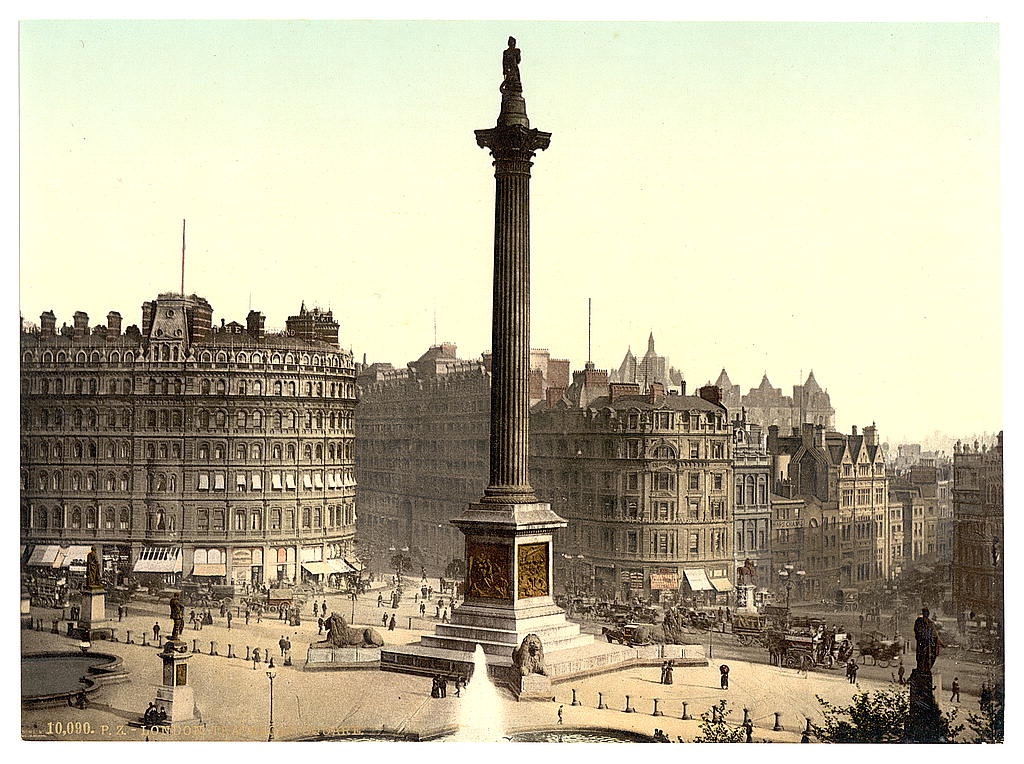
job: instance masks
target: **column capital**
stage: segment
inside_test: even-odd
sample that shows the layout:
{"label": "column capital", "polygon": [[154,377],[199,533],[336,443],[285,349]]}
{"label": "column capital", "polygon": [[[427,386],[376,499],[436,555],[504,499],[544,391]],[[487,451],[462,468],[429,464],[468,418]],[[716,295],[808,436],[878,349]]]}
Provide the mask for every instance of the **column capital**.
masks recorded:
{"label": "column capital", "polygon": [[551,134],[535,128],[529,128],[517,125],[500,125],[490,129],[474,130],[478,146],[489,149],[496,159],[506,158],[531,158],[536,151],[548,149],[550,142]]}

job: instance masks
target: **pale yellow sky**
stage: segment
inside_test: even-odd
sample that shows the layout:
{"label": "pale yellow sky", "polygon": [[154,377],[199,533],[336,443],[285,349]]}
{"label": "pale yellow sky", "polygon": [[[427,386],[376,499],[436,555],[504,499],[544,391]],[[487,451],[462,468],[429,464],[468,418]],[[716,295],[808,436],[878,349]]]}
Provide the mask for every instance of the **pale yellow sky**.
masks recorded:
{"label": "pale yellow sky", "polygon": [[219,319],[242,320],[251,303],[276,327],[304,301],[334,308],[345,344],[375,360],[406,364],[432,343],[435,310],[439,340],[454,341],[468,358],[489,348],[493,182],[489,157],[474,142],[472,130],[492,126],[498,109],[501,51],[509,33],[519,38],[526,100],[533,126],[553,133],[550,149],[536,157],[532,185],[532,343],[580,366],[586,359],[586,298],[594,298],[593,359],[601,367],[617,366],[628,345],[643,351],[649,331],[692,387],[715,379],[723,366],[746,392],[765,372],[786,393],[811,370],[832,395],[840,429],[877,422],[884,439],[919,438],[937,429],[964,434],[1002,428],[999,34],[996,24],[839,24],[151,22],[31,22],[20,31],[21,310],[29,321],[51,308],[62,322],[84,309],[96,325],[112,309],[137,324],[142,301],[178,288],[181,219],[189,219],[186,289],[209,298]]}

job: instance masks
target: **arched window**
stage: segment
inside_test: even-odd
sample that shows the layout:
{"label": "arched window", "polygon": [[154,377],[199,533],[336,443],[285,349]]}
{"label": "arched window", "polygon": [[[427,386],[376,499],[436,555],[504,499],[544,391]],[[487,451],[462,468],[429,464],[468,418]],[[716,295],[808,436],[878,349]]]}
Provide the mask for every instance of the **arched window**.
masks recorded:
{"label": "arched window", "polygon": [[119,480],[119,491],[127,491],[129,487],[129,478],[128,473],[122,473]]}
{"label": "arched window", "polygon": [[294,460],[296,457],[296,448],[294,444],[288,444],[287,449],[287,460]]}
{"label": "arched window", "polygon": [[282,383],[279,381],[275,381],[273,390],[274,394],[278,396],[282,394]]}
{"label": "arched window", "polygon": [[306,444],[303,450],[303,458],[309,462],[312,458],[312,445]]}
{"label": "arched window", "polygon": [[216,382],[216,391],[218,395],[223,395],[226,391],[226,384],[225,380],[221,379]]}
{"label": "arched window", "polygon": [[63,514],[60,508],[54,507],[51,512],[51,526],[56,529],[63,527]]}
{"label": "arched window", "polygon": [[210,394],[211,387],[209,380],[203,379],[200,384],[200,394]]}
{"label": "arched window", "polygon": [[272,459],[281,459],[282,455],[282,447],[278,444],[274,444],[272,447]]}
{"label": "arched window", "polygon": [[104,484],[105,490],[109,492],[114,490],[115,486],[115,477],[112,472],[108,472],[105,477]]}
{"label": "arched window", "polygon": [[751,474],[745,477],[746,504],[751,505],[755,505],[755,487],[754,478]]}
{"label": "arched window", "polygon": [[34,525],[39,528],[46,529],[48,525],[48,517],[47,510],[43,507],[37,507],[35,510],[35,521]]}
{"label": "arched window", "polygon": [[763,476],[758,476],[758,491],[759,503],[764,504],[768,503],[766,478]]}
{"label": "arched window", "polygon": [[323,448],[321,444],[317,444],[315,448],[315,458],[318,462],[323,459]]}
{"label": "arched window", "polygon": [[247,449],[245,444],[240,443],[237,447],[236,452],[239,460],[246,460],[247,456]]}
{"label": "arched window", "polygon": [[262,458],[262,447],[258,444],[254,444],[251,449],[252,458],[257,460]]}
{"label": "arched window", "polygon": [[256,396],[262,396],[262,384],[259,380],[253,383],[253,394]]}
{"label": "arched window", "polygon": [[115,521],[115,512],[113,508],[107,507],[104,511],[104,529],[113,529]]}
{"label": "arched window", "polygon": [[79,473],[75,472],[76,473],[72,473],[70,481],[70,487],[72,491],[79,491],[81,488],[81,477]]}
{"label": "arched window", "polygon": [[80,529],[82,524],[82,515],[81,511],[78,507],[74,507],[71,513],[71,529]]}
{"label": "arched window", "polygon": [[735,493],[737,505],[741,506],[745,504],[744,497],[744,481],[742,476],[737,476],[736,481],[736,489]]}
{"label": "arched window", "polygon": [[119,526],[119,530],[128,530],[130,526],[130,517],[129,513],[127,509],[122,509],[120,513]]}
{"label": "arched window", "polygon": [[238,411],[236,418],[236,424],[238,428],[246,428],[247,424],[247,417],[246,412],[242,411]]}
{"label": "arched window", "polygon": [[91,507],[86,509],[85,517],[86,527],[88,529],[95,529],[97,524],[97,513],[95,508]]}
{"label": "arched window", "polygon": [[253,412],[253,428],[262,428],[262,419],[263,417],[262,412],[257,410]]}

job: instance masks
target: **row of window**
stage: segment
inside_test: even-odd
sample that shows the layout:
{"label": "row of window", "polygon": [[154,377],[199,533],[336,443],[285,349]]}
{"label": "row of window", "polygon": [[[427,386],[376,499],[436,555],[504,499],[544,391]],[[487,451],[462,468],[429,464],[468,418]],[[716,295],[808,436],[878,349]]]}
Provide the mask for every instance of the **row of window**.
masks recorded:
{"label": "row of window", "polygon": [[[327,353],[322,357],[317,354],[270,353],[240,351],[231,356],[225,351],[201,350],[195,359],[200,363],[214,363],[261,364],[265,362],[275,365],[301,365],[305,366],[352,369],[343,365],[343,358],[341,354]],[[39,353],[38,360],[42,363],[66,363],[70,362],[99,364],[104,362],[109,364],[126,363],[133,363],[136,357],[132,351],[125,351],[123,357],[119,350],[112,350],[104,354],[97,350],[88,353],[83,349],[72,355],[72,351],[46,349]],[[23,364],[30,364],[36,362],[36,353],[31,350],[24,350],[22,357]],[[163,360],[171,360],[169,351],[160,354]],[[161,343],[163,349],[167,351],[168,345]]]}
{"label": "row of window", "polygon": [[[100,380],[77,377],[66,384],[64,378],[59,376],[53,379],[23,377],[21,387],[22,394],[60,395],[64,394],[85,395],[98,395],[101,391]],[[275,396],[295,397],[304,391],[305,397],[325,397],[354,399],[356,391],[355,383],[329,383],[308,381],[303,384],[295,381],[276,381],[267,385],[267,391]],[[244,396],[262,396],[264,392],[263,381],[239,379],[231,385],[224,379],[201,379],[198,386],[199,395],[227,395],[229,390],[233,394]],[[184,380],[150,378],[142,389],[151,395],[182,395],[184,391]],[[118,395],[130,395],[135,389],[135,383],[129,378],[106,380],[102,388],[103,394]]]}
{"label": "row of window", "polygon": [[721,429],[726,425],[725,414],[717,412],[710,412],[686,411],[682,412],[668,411],[634,411],[626,411],[625,420],[625,429],[634,430],[642,429],[673,430],[677,428],[684,430]]}
{"label": "row of window", "polygon": [[[280,431],[297,429],[301,426],[308,430],[338,430],[351,433],[354,426],[354,415],[352,411],[331,412],[311,411],[301,414],[294,411],[275,411],[268,417],[259,409],[251,411],[239,411],[234,414],[234,424],[237,429],[251,429],[260,430],[266,425]],[[34,418],[28,409],[22,409],[22,429],[27,430],[34,426],[41,429],[62,429],[66,423],[74,429],[96,429],[103,422],[108,429],[132,429],[133,413],[127,409],[108,409],[101,414],[95,409],[74,409],[66,420],[64,410],[57,408],[41,408],[36,410]],[[150,429],[168,429],[181,430],[185,421],[183,411],[179,409],[150,409],[143,413],[144,426]],[[199,430],[220,429],[227,427],[230,418],[226,410],[211,411],[203,409],[195,414],[194,423]]]}
{"label": "row of window", "polygon": [[[844,489],[841,493],[841,507],[864,506],[872,506],[872,489],[868,488],[859,488],[857,489]],[[885,503],[886,493],[884,488],[879,487],[874,489],[874,505],[881,505]]]}
{"label": "row of window", "polygon": [[[337,489],[345,488],[355,485],[352,469],[345,469],[326,472],[301,472],[301,487],[306,490]],[[264,490],[263,472],[254,471],[250,473],[236,472],[234,484],[235,492],[258,491]],[[197,474],[196,491],[226,491],[226,476],[223,472]],[[289,490],[297,490],[297,478],[295,473],[271,472],[270,476],[269,489],[274,491]]]}
{"label": "row of window", "polygon": [[[22,511],[23,526],[42,530],[55,529],[97,529],[102,521],[102,529],[109,530],[131,530],[131,514],[127,508],[117,509],[109,507],[99,510],[94,507],[48,508],[36,506],[30,512],[27,508]],[[234,531],[263,531],[263,511],[259,509],[216,510],[198,509],[195,513],[195,528],[199,531],[225,531],[228,516],[232,518]],[[356,513],[354,505],[347,503],[322,507],[304,507],[299,512],[302,528],[311,528],[349,526],[355,523]],[[269,530],[296,530],[296,510],[272,508],[269,512]],[[161,509],[147,513],[147,531],[176,531],[175,518]]]}

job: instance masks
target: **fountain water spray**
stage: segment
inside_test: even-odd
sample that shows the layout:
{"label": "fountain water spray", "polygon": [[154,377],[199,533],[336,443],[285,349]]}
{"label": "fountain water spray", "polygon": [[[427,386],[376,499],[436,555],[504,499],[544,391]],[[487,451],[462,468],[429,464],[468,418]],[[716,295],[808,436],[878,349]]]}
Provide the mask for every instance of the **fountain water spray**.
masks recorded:
{"label": "fountain water spray", "polygon": [[477,644],[474,654],[474,668],[472,677],[460,700],[458,711],[458,731],[450,740],[462,742],[501,742],[505,740],[505,723],[501,697],[497,688],[488,676],[486,657],[481,645]]}

